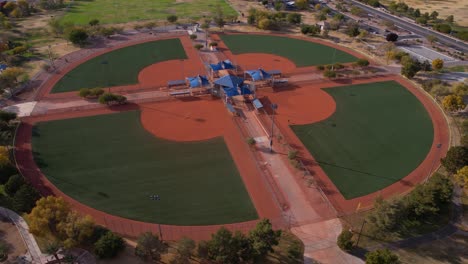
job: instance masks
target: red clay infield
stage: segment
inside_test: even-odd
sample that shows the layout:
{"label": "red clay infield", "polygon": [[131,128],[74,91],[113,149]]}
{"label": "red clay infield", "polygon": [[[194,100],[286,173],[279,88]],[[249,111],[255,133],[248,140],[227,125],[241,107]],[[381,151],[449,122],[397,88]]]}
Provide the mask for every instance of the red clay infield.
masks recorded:
{"label": "red clay infield", "polygon": [[[179,239],[183,236],[188,236],[198,240],[210,238],[211,234],[217,230],[221,225],[203,226],[177,226],[150,224],[110,215],[87,206],[78,202],[56,188],[41,172],[35,163],[32,154],[31,143],[32,127],[37,122],[87,116],[138,109],[142,111],[141,120],[144,127],[156,135],[168,139],[181,141],[200,140],[220,136],[224,137],[226,143],[260,218],[269,218],[277,228],[283,227],[280,210],[273,197],[267,188],[267,182],[260,174],[253,159],[249,158],[249,149],[220,101],[200,99],[201,100],[184,101],[174,100],[163,102],[124,106],[111,109],[106,108],[76,112],[25,118],[18,131],[15,144],[18,166],[22,174],[29,179],[34,186],[39,189],[42,194],[47,195],[51,194],[64,197],[75,209],[84,214],[89,214],[100,224],[107,226],[113,230],[122,234],[135,237],[145,231],[152,231],[156,233],[161,229],[165,239],[174,240]],[[224,225],[230,229],[246,231],[254,227],[256,221]]]}

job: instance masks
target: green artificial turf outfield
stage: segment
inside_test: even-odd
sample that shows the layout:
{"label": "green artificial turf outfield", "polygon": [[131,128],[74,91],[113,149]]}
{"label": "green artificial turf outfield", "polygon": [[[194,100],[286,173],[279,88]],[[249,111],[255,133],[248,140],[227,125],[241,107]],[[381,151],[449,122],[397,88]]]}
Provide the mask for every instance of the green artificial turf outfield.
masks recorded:
{"label": "green artificial turf outfield", "polygon": [[418,166],[425,158],[429,151],[433,141],[433,127],[431,119],[421,102],[405,88],[394,81],[323,89],[333,97],[337,105],[336,111],[330,118],[317,123],[305,125],[292,125],[293,130],[317,161],[345,198],[349,199],[365,195],[379,190],[390,185],[406,176]]}
{"label": "green artificial turf outfield", "polygon": [[52,89],[52,93],[75,91],[82,88],[105,87],[125,85],[138,84],[138,73],[144,68],[155,63],[170,60],[187,58],[183,47],[179,39],[170,39],[144,43],[115,50],[91,59],[78,66],[66,74]]}
{"label": "green artificial turf outfield", "polygon": [[[178,225],[195,225],[224,224],[258,219],[256,212],[228,150],[222,138],[196,142],[175,142],[158,139],[144,129],[141,124],[139,110],[120,113],[39,123],[34,127],[32,140],[34,157],[42,172],[61,190],[75,199],[94,208],[111,214],[142,221]],[[150,195],[159,195],[162,200],[156,201],[150,200]]]}
{"label": "green artificial turf outfield", "polygon": [[284,57],[295,63],[297,67],[301,67],[325,64],[355,62],[357,58],[349,54],[339,50],[323,45],[303,40],[285,37],[262,35],[240,34],[236,34],[232,35],[220,35],[222,40],[227,46],[233,54],[252,53],[263,53],[272,54]]}
{"label": "green artificial turf outfield", "polygon": [[166,20],[167,16],[174,14],[178,16],[179,20],[190,18],[198,19],[206,16],[210,17],[216,12],[218,5],[226,16],[239,15],[225,0],[184,0],[180,1],[172,0],[100,0],[96,1],[74,1],[72,6],[65,14],[60,22],[69,22],[76,24],[87,25],[90,20],[95,19],[99,19],[101,23],[122,23],[141,20],[156,19]]}

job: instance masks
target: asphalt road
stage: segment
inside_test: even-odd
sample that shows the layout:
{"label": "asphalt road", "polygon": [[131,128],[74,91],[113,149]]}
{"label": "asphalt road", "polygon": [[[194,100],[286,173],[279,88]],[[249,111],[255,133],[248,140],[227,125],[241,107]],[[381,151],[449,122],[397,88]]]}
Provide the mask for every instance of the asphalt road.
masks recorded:
{"label": "asphalt road", "polygon": [[371,14],[390,21],[394,23],[395,25],[404,29],[410,31],[423,37],[425,37],[429,35],[433,35],[437,37],[439,42],[463,52],[468,52],[468,44],[465,42],[445,35],[438,32],[421,26],[415,23],[410,22],[402,19],[398,17],[384,12],[361,3],[353,0],[348,0],[350,2]]}

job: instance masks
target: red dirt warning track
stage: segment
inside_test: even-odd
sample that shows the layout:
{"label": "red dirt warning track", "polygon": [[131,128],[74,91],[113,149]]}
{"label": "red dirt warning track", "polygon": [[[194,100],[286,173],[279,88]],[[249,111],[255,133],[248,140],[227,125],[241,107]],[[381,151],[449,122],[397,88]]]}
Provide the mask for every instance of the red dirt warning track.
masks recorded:
{"label": "red dirt warning track", "polygon": [[[307,168],[313,172],[322,189],[339,214],[347,214],[355,212],[358,207],[362,209],[371,207],[375,199],[379,196],[387,198],[400,194],[404,194],[412,190],[416,184],[420,183],[428,176],[435,160],[434,170],[440,163],[440,158],[444,157],[450,144],[450,136],[447,122],[439,107],[422,91],[406,80],[399,76],[393,76],[341,81],[324,81],[300,85],[294,89],[274,93],[270,92],[261,92],[261,96],[266,96],[269,100],[283,106],[278,109],[276,118],[279,127],[289,144],[298,150]],[[299,139],[291,129],[288,124],[308,124],[324,120],[334,113],[336,105],[332,97],[320,89],[355,84],[388,81],[396,81],[405,87],[420,100],[431,117],[434,129],[434,140],[430,151],[423,162],[412,172],[407,176],[399,181],[377,192],[357,198],[346,200]],[[311,192],[311,188],[306,188],[305,184],[301,184],[305,193]],[[442,149],[438,152],[436,146],[442,142]]]}
{"label": "red dirt warning track", "polygon": [[168,139],[181,141],[200,140],[219,136],[223,136],[248,192],[260,218],[270,218],[275,227],[280,228],[284,226],[279,208],[267,186],[267,182],[260,174],[253,159],[249,159],[249,149],[220,101],[202,100],[184,101],[174,100],[156,103],[149,103],[138,105],[129,105],[111,109],[98,109],[76,112],[25,118],[20,126],[16,137],[15,150],[19,170],[42,194],[47,195],[51,194],[63,197],[79,212],[90,215],[100,224],[104,225],[115,231],[124,235],[135,237],[146,231],[151,231],[159,235],[159,227],[165,239],[174,240],[187,236],[197,240],[206,239],[220,227],[225,226],[233,230],[247,231],[255,226],[257,221],[223,225],[201,226],[178,226],[151,224],[127,219],[102,212],[80,203],[62,192],[47,179],[34,162],[31,145],[32,127],[37,122],[96,115],[138,109],[142,111],[141,120],[144,127],[156,135]]}

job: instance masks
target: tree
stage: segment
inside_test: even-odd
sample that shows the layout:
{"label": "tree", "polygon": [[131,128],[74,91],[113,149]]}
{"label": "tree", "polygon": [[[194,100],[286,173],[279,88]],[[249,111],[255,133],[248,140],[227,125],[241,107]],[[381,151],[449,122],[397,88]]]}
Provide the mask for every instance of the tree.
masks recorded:
{"label": "tree", "polygon": [[305,10],[308,9],[308,0],[295,0],[295,4],[297,8],[301,10]]}
{"label": "tree", "polygon": [[398,35],[395,33],[390,33],[386,35],[386,40],[390,42],[396,42],[398,39]]}
{"label": "tree", "polygon": [[455,181],[466,190],[468,190],[468,166],[465,166],[463,167],[457,171],[457,172],[454,176]]}
{"label": "tree", "polygon": [[437,11],[433,11],[430,15],[430,16],[432,20],[436,20],[439,14]]}
{"label": "tree", "polygon": [[291,24],[301,24],[302,20],[302,15],[298,13],[289,13],[287,16],[287,21]]}
{"label": "tree", "polygon": [[464,109],[466,106],[461,95],[452,94],[444,97],[442,104],[445,110],[452,112],[453,112]]}
{"label": "tree", "polygon": [[112,258],[114,257],[125,248],[125,243],[123,239],[119,236],[109,231],[101,237],[94,245],[94,251],[97,256],[102,259],[107,258]]}
{"label": "tree", "polygon": [[454,22],[454,16],[452,15],[450,15],[444,20],[450,24],[453,24]]}
{"label": "tree", "polygon": [[161,259],[161,254],[167,252],[167,245],[165,245],[163,241],[161,241],[157,235],[154,235],[150,232],[146,232],[138,237],[137,245],[135,249],[135,255],[143,259],[143,260],[160,261]]}
{"label": "tree", "polygon": [[9,178],[17,172],[15,167],[11,164],[11,162],[9,158],[9,153],[8,148],[4,146],[0,146],[0,184],[5,184],[9,179]]}
{"label": "tree", "polygon": [[215,17],[214,15],[213,22],[221,29],[223,29],[225,24],[226,24],[223,11],[220,5],[217,5],[216,8]]}
{"label": "tree", "polygon": [[179,240],[176,246],[177,252],[176,256],[173,260],[173,262],[178,263],[188,263],[191,258],[196,247],[195,241],[189,238],[183,237],[183,238]]}
{"label": "tree", "polygon": [[59,264],[61,263],[60,259],[58,255],[59,251],[61,251],[61,247],[59,243],[55,241],[51,242],[50,242],[46,245],[45,252],[46,254],[53,255],[56,260]]}
{"label": "tree", "polygon": [[440,70],[442,69],[444,65],[444,61],[442,59],[438,58],[432,61],[432,68],[436,70]]}
{"label": "tree", "polygon": [[460,169],[468,165],[468,148],[463,146],[454,146],[449,149],[446,155],[446,157],[441,159],[441,161],[442,165],[446,168],[448,172],[453,173],[455,173]]}
{"label": "tree", "polygon": [[83,46],[88,38],[88,34],[86,30],[83,28],[73,28],[69,33],[68,37],[69,41],[76,45]]}
{"label": "tree", "polygon": [[61,197],[48,196],[37,200],[36,205],[28,216],[29,222],[30,232],[39,236],[49,231],[57,235],[57,226],[61,223],[66,221],[67,217],[71,210],[69,204],[64,201]]}
{"label": "tree", "polygon": [[353,233],[350,231],[346,229],[344,229],[340,234],[337,239],[337,244],[342,250],[349,251],[353,248],[353,240],[352,242]]}
{"label": "tree", "polygon": [[17,118],[17,114],[12,112],[8,112],[6,111],[0,110],[0,121],[7,123],[8,123],[13,120]]}
{"label": "tree", "polygon": [[268,18],[264,18],[258,21],[258,27],[259,29],[268,30],[272,29],[274,24],[272,20]]}
{"label": "tree", "polygon": [[429,44],[432,44],[438,40],[439,39],[435,36],[433,35],[429,35],[425,38],[431,43]]}
{"label": "tree", "polygon": [[11,197],[13,197],[17,191],[21,188],[21,186],[25,184],[24,178],[22,176],[18,175],[14,175],[10,177],[7,183],[6,183],[4,187],[4,191]]}
{"label": "tree", "polygon": [[30,213],[33,208],[35,207],[36,203],[36,201],[40,199],[40,195],[37,190],[33,188],[30,184],[23,184],[15,194],[13,197],[12,201],[12,205],[15,211],[20,212]]}
{"label": "tree", "polygon": [[303,256],[303,248],[302,244],[298,241],[293,241],[288,247],[287,251],[288,257],[292,262],[293,263],[301,263],[300,261]]}
{"label": "tree", "polygon": [[178,19],[179,18],[175,15],[170,15],[167,17],[167,21],[170,23],[175,23]]}
{"label": "tree", "polygon": [[[463,97],[463,96],[468,95],[468,84],[461,82],[460,83],[456,83],[453,85],[453,89],[454,93]],[[467,130],[465,131],[468,131],[468,127]]]}
{"label": "tree", "polygon": [[269,252],[273,252],[273,246],[278,245],[281,234],[281,230],[273,230],[272,225],[268,219],[264,219],[256,224],[255,229],[251,230],[249,234],[249,238],[251,241],[253,249],[255,253],[256,257],[262,258],[266,256]]}
{"label": "tree", "polygon": [[428,21],[428,19],[424,17],[419,17],[414,21],[417,23],[422,25],[426,25]]}
{"label": "tree", "polygon": [[250,243],[248,239],[241,232],[236,232],[233,237],[232,232],[222,226],[216,233],[212,235],[212,239],[207,242],[207,246],[208,252],[207,257],[211,260],[222,263],[230,264],[247,262],[251,259],[252,255],[252,248]]}
{"label": "tree", "polygon": [[421,66],[419,62],[410,58],[407,56],[404,57],[408,59],[403,63],[403,61],[402,59],[403,66],[401,69],[401,74],[406,77],[408,78],[412,78],[421,70]]}
{"label": "tree", "polygon": [[81,216],[75,211],[71,211],[68,215],[65,221],[62,222],[57,225],[57,230],[63,240],[64,248],[72,248],[82,244],[86,241],[92,236],[94,229],[95,225],[93,219],[89,216]]}
{"label": "tree", "polygon": [[360,39],[364,39],[368,37],[369,36],[369,32],[366,30],[362,29],[361,31],[360,29],[360,32],[358,36]]}
{"label": "tree", "polygon": [[391,252],[390,250],[386,249],[378,249],[378,250],[366,253],[366,264],[397,264],[401,263],[397,255]]}
{"label": "tree", "polygon": [[347,35],[351,37],[355,37],[359,35],[360,33],[359,29],[359,25],[356,22],[350,21],[347,24],[347,26],[346,31],[345,31]]}
{"label": "tree", "polygon": [[399,223],[400,219],[404,213],[404,208],[403,208],[401,200],[396,199],[388,201],[383,200],[382,197],[378,197],[374,203],[374,210],[367,216],[366,221],[374,227],[377,232],[388,231],[392,231],[396,229]]}
{"label": "tree", "polygon": [[427,60],[425,60],[421,65],[421,70],[425,71],[428,72],[426,71],[430,71],[432,70],[432,66],[430,62]]}
{"label": "tree", "polygon": [[128,99],[124,96],[110,93],[104,93],[98,97],[100,98],[98,99],[99,103],[108,105],[117,104],[125,104],[127,100]]}

